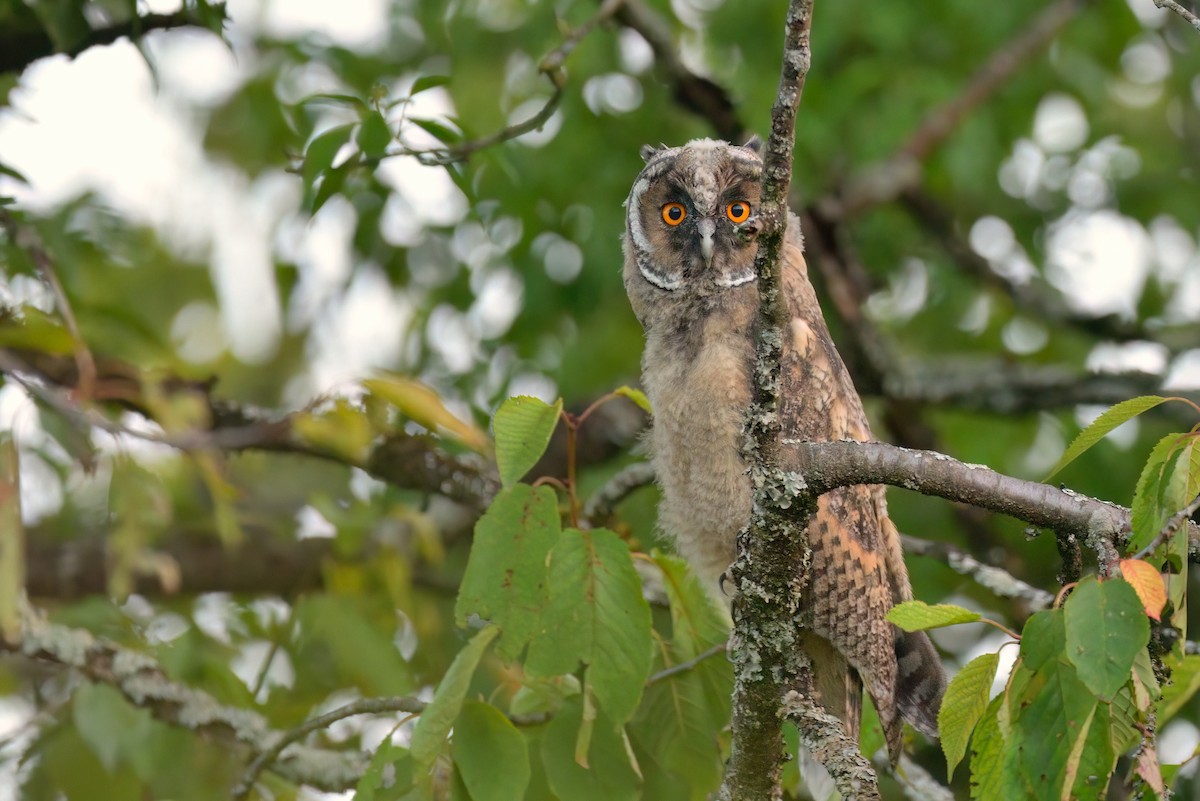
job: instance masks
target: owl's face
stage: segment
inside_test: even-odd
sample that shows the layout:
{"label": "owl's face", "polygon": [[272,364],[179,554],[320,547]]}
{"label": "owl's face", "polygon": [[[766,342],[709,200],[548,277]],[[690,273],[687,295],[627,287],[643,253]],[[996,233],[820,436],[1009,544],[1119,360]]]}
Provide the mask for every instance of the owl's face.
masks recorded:
{"label": "owl's face", "polygon": [[648,146],[641,151],[647,164],[637,178],[626,202],[626,255],[647,283],[661,291],[707,294],[753,282],[762,166],[755,140],[743,147],[708,139],[698,139],[681,147],[656,149]]}

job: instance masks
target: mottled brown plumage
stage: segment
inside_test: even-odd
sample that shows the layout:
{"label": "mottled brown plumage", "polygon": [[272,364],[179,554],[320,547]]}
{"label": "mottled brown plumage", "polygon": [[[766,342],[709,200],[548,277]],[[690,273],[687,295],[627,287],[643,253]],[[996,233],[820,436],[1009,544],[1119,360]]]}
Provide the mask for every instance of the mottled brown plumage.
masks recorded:
{"label": "mottled brown plumage", "polygon": [[[751,399],[758,297],[753,268],[762,164],[754,148],[698,139],[680,148],[643,149],[646,164],[627,199],[624,280],[631,304],[646,333],[642,380],[655,411],[651,440],[652,456],[663,495],[659,522],[694,568],[713,588],[734,557],[736,532],[748,522],[751,503],[750,481],[740,451],[744,418]],[[810,630],[804,634],[822,704],[844,721],[849,735],[858,737],[863,683],[879,711],[893,761],[899,754],[902,717],[933,737],[945,679],[935,650],[925,634],[905,634],[884,619],[892,604],[912,598],[898,533],[888,517],[882,486],[856,486],[833,491],[822,497],[809,534],[813,566],[804,606]],[[782,255],[782,288],[791,322],[784,336],[780,393],[781,459],[786,467],[796,442],[872,438],[862,405],[830,337],[807,274],[798,220],[790,217]],[[730,204],[749,203],[751,215],[740,223]],[[668,204],[683,206],[682,220],[676,221]]]}

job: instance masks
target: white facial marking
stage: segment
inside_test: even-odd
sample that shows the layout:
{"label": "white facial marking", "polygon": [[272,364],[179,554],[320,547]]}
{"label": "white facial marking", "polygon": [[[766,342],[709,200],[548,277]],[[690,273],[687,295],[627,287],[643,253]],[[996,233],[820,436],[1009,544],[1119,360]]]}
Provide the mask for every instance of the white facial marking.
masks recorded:
{"label": "white facial marking", "polygon": [[678,289],[682,284],[681,280],[677,278],[669,278],[661,274],[654,272],[644,265],[642,259],[637,260],[639,271],[646,280],[653,285],[667,291],[672,291]]}
{"label": "white facial marking", "polygon": [[723,277],[719,277],[715,280],[717,284],[730,288],[740,286],[755,280],[756,274],[753,269],[748,270]]}

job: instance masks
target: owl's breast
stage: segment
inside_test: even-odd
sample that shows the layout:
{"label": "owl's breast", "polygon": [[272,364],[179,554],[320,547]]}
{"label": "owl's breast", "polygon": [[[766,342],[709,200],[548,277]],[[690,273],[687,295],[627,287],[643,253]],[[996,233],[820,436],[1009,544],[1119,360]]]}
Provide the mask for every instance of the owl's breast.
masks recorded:
{"label": "owl's breast", "polygon": [[704,579],[714,583],[734,558],[736,532],[750,520],[751,488],[740,450],[745,413],[751,398],[750,367],[754,353],[750,330],[728,317],[717,314],[696,321],[687,336],[649,333],[644,361],[644,384],[655,412],[651,439],[654,463],[663,497],[659,521],[665,532],[676,540],[678,549]]}

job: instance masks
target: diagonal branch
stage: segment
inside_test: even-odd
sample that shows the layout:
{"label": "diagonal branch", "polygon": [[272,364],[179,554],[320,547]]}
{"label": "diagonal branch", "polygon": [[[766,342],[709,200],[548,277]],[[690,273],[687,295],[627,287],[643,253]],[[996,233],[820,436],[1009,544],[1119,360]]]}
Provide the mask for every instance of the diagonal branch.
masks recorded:
{"label": "diagonal branch", "polygon": [[1189,23],[1200,33],[1200,17],[1194,12],[1188,9],[1175,0],[1154,0],[1155,5],[1159,8],[1164,8],[1173,11]]}
{"label": "diagonal branch", "polygon": [[1074,18],[1087,0],[1058,0],[1035,17],[1029,25],[995,51],[970,79],[958,95],[929,113],[903,146],[889,158],[852,176],[835,196],[824,198],[818,205],[824,215],[838,219],[847,218],[874,206],[892,201],[904,191],[915,186],[920,178],[920,166],[957,128],[972,112],[1008,84],[1011,78],[1049,45],[1063,28]]}
{"label": "diagonal branch", "polygon": [[746,139],[746,131],[728,91],[711,80],[692,72],[681,60],[668,22],[641,0],[627,0],[615,17],[621,24],[638,33],[651,46],[658,69],[671,84],[675,99],[682,107],[707,120],[720,138],[734,143]]}
{"label": "diagonal branch", "polygon": [[[35,613],[27,612],[21,637],[15,642],[0,641],[0,651],[20,654],[29,659],[75,670],[91,681],[116,688],[132,705],[146,709],[158,720],[180,727],[243,752],[254,751],[284,736],[271,728],[264,717],[253,711],[224,705],[206,693],[171,680],[154,660],[143,654],[93,636],[88,632],[50,623]],[[275,761],[273,770],[291,781],[330,791],[342,791],[353,786],[368,766],[368,755],[356,750],[341,751],[323,750],[292,743]]]}
{"label": "diagonal branch", "polygon": [[91,47],[109,44],[126,37],[135,39],[150,31],[190,27],[210,29],[224,18],[224,4],[210,4],[205,16],[187,7],[171,13],[138,15],[120,23],[93,29],[80,40],[65,48],[58,48],[47,32],[40,25],[35,29],[17,24],[0,33],[0,73],[21,71],[37,60],[62,52],[71,57],[76,57]]}

